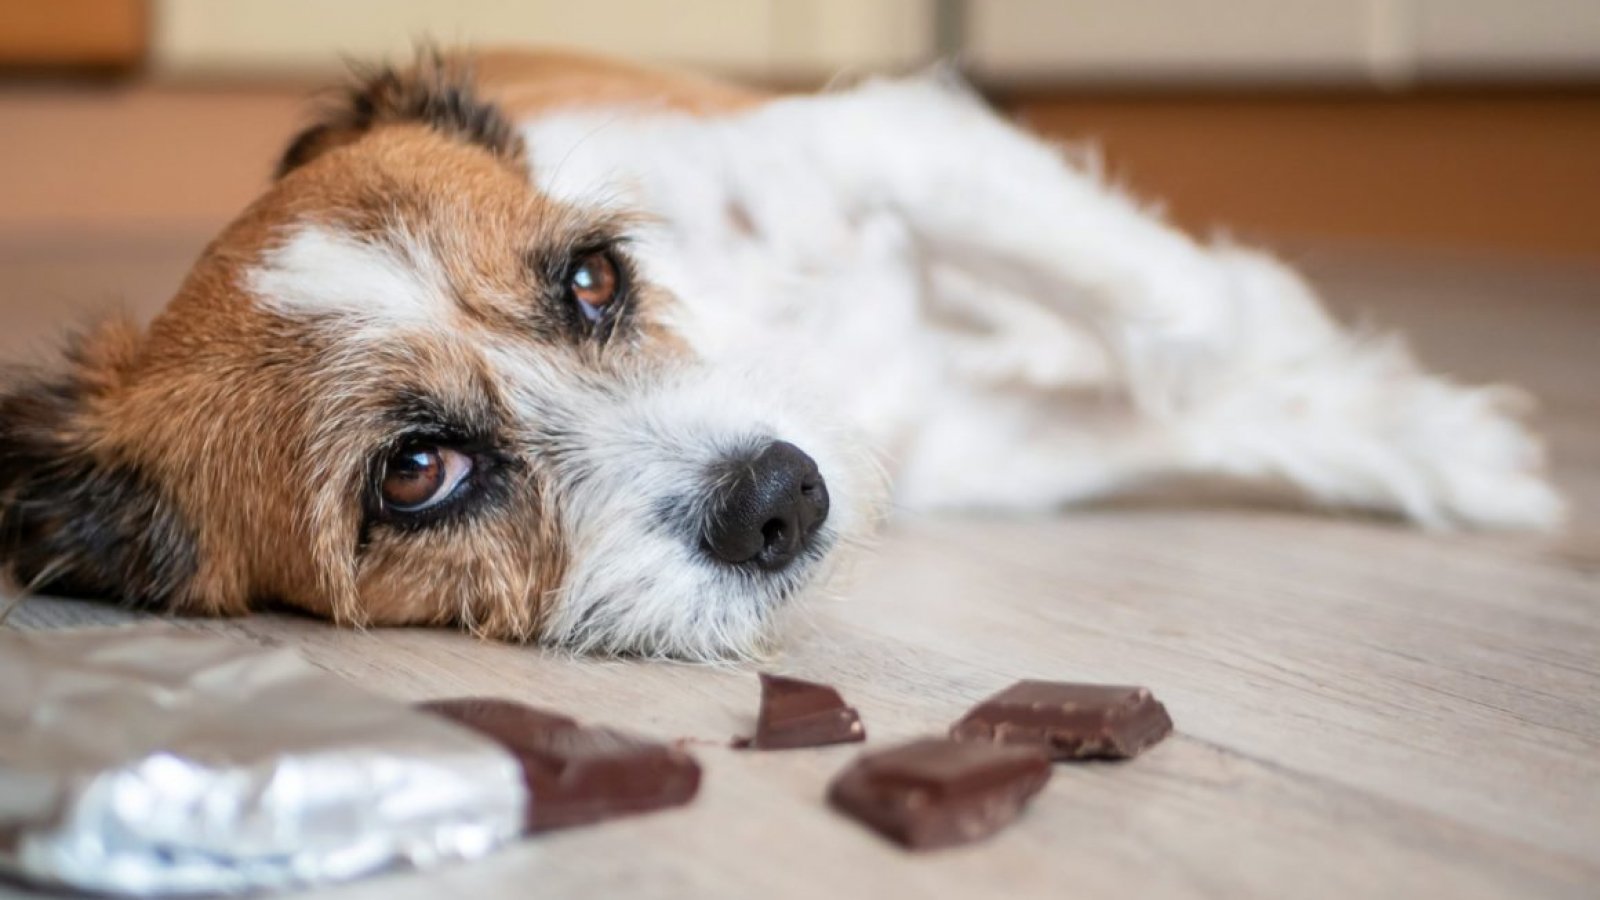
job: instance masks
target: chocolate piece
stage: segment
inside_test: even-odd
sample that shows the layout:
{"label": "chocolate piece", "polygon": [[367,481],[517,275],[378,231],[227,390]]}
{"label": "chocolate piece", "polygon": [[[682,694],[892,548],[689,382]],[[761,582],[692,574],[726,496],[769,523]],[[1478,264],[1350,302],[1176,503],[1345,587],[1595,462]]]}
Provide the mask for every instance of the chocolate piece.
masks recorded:
{"label": "chocolate piece", "polygon": [[1172,730],[1172,721],[1164,707],[1146,688],[1039,681],[1021,681],[980,703],[950,729],[952,740],[1037,745],[1045,748],[1055,760],[1096,758],[1117,759],[1132,757],[1166,737]]}
{"label": "chocolate piece", "polygon": [[537,731],[577,727],[576,721],[567,716],[538,709],[513,701],[496,698],[455,698],[426,701],[417,704],[417,708],[450,718],[458,724],[471,728],[503,744],[514,744],[524,735]]}
{"label": "chocolate piece", "polygon": [[798,679],[760,673],[762,696],[756,733],[753,737],[735,741],[734,746],[766,750],[810,747],[865,740],[865,731],[856,710],[845,705],[839,693],[832,687]]}
{"label": "chocolate piece", "polygon": [[1016,819],[1029,799],[1040,790],[1052,775],[1049,760],[1040,748],[972,743],[964,744],[936,738],[923,740],[859,757],[831,783],[828,796],[833,806],[910,849],[930,849],[972,842],[992,834]]}
{"label": "chocolate piece", "polygon": [[440,715],[498,742],[518,759],[529,794],[525,828],[530,832],[590,823],[618,816],[682,805],[695,797],[700,781],[700,768],[691,756],[668,745],[647,741],[608,729],[580,726],[569,718],[508,701],[476,698],[426,702],[418,708]]}

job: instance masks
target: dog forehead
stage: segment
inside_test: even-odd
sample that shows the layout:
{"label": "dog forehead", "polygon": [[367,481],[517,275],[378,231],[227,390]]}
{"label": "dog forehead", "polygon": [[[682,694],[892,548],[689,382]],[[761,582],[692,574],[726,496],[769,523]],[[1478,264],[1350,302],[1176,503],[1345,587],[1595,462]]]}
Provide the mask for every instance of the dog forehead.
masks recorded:
{"label": "dog forehead", "polygon": [[216,242],[213,255],[239,266],[232,280],[260,310],[291,318],[359,317],[365,324],[444,325],[457,313],[474,314],[480,319],[519,312],[535,279],[528,260],[541,246],[559,242],[577,214],[546,199],[533,185],[482,150],[412,126],[387,126],[349,145],[328,152],[284,177]]}
{"label": "dog forehead", "polygon": [[[158,369],[203,378],[243,378],[252,388],[234,392],[241,415],[270,405],[261,401],[293,383],[282,395],[317,410],[313,417],[348,428],[355,444],[391,426],[402,393],[433,397],[443,418],[485,420],[490,406],[506,428],[533,427],[572,405],[564,398],[583,394],[583,386],[618,380],[628,361],[667,346],[661,339],[635,347],[631,333],[608,348],[587,339],[563,290],[564,266],[587,247],[626,236],[629,222],[613,211],[551,201],[483,151],[396,125],[394,131],[331,150],[288,174],[212,244],[151,330],[151,359],[164,360]],[[640,281],[637,299],[642,306],[649,293]]]}

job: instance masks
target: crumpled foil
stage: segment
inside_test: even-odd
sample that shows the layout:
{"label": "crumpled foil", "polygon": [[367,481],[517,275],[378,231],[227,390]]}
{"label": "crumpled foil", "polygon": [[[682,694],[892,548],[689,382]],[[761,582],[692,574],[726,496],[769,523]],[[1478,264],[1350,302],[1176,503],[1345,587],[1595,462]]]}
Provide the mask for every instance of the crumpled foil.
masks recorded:
{"label": "crumpled foil", "polygon": [[35,883],[134,896],[237,893],[346,880],[395,865],[425,867],[448,860],[478,857],[519,834],[527,797],[517,764],[500,746],[443,720],[359,690],[293,654],[165,626],[26,633],[0,631],[0,870]]}

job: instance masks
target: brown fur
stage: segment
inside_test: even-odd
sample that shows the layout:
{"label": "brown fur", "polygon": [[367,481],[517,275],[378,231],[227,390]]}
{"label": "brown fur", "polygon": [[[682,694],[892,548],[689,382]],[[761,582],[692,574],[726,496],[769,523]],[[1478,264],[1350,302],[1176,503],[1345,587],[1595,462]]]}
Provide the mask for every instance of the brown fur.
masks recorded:
{"label": "brown fur", "polygon": [[[600,363],[530,298],[545,288],[535,261],[616,231],[619,223],[558,206],[532,189],[522,164],[522,145],[500,110],[477,99],[468,67],[459,59],[430,57],[408,72],[379,71],[293,142],[279,180],[208,247],[167,308],[143,335],[120,325],[87,337],[71,364],[72,389],[55,405],[30,404],[19,386],[0,391],[0,448],[20,469],[0,481],[0,531],[34,540],[43,527],[62,547],[53,563],[28,559],[16,541],[0,544],[0,565],[42,588],[79,591],[210,615],[240,614],[264,602],[282,602],[349,624],[456,623],[497,638],[533,638],[567,564],[556,500],[545,490],[536,464],[508,458],[498,487],[508,499],[464,527],[442,526],[421,535],[370,523],[361,503],[373,450],[394,438],[395,392],[411,390],[489,427],[506,417],[505,401],[467,335],[487,336],[586,367]],[[293,224],[319,223],[380,241],[400,230],[424,241],[446,268],[458,336],[410,332],[343,365],[339,335],[318,323],[276,315],[247,294],[241,281]],[[560,103],[636,98],[709,113],[760,102],[753,92],[565,56],[519,57],[497,54],[483,58],[479,78],[518,112]],[[52,452],[86,473],[124,472],[140,509],[171,518],[158,549],[138,528],[113,522],[94,532],[128,553],[90,561],[105,549],[73,542],[84,511],[50,480]],[[637,353],[660,357],[682,351],[650,322],[647,290],[638,328],[625,337]],[[107,583],[130,558],[156,574],[139,583],[136,596]]]}
{"label": "brown fur", "polygon": [[630,106],[668,110],[696,115],[722,115],[746,110],[772,99],[774,94],[681,72],[649,67],[593,55],[558,51],[489,50],[474,54],[470,60],[480,94],[519,119],[555,109],[585,106],[605,107]]}

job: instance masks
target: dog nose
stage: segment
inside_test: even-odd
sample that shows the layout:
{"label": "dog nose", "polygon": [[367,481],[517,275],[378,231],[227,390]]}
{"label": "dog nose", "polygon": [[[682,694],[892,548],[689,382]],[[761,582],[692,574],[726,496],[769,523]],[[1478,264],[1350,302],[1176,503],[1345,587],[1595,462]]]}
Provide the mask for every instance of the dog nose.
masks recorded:
{"label": "dog nose", "polygon": [[782,441],[773,443],[748,462],[740,465],[735,478],[719,490],[705,534],[705,543],[712,556],[731,564],[753,563],[763,570],[780,570],[795,559],[827,517],[830,503],[826,485],[814,460],[795,445]]}

